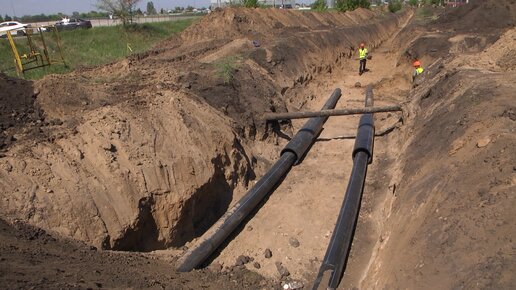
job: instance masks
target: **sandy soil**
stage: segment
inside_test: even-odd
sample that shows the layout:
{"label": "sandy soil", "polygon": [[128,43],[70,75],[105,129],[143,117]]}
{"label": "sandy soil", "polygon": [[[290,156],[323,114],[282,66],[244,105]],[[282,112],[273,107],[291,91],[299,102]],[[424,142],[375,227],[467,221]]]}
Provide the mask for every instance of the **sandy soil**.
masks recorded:
{"label": "sandy soil", "polygon": [[[376,114],[376,130],[395,128],[375,139],[375,158],[369,169],[358,227],[341,289],[513,289],[516,264],[512,258],[514,233],[515,143],[514,73],[515,13],[509,1],[473,1],[469,6],[445,11],[433,23],[420,23],[410,11],[389,18],[362,9],[346,14],[299,13],[294,11],[229,9],[213,13],[182,33],[150,51],[104,67],[86,69],[64,76],[51,76],[34,84],[1,76],[0,203],[0,256],[1,284],[9,288],[70,288],[243,289],[277,288],[287,281],[298,281],[309,288],[324,254],[341,204],[351,166],[351,153],[358,117],[331,117],[311,151],[243,227],[220,251],[207,269],[181,275],[173,271],[175,259],[264,173],[288,139],[305,121],[287,122],[268,127],[259,117],[262,112],[318,109],[337,86],[344,90],[338,108],[363,106],[365,85],[374,85],[376,105],[403,104],[402,114]],[[369,71],[360,77],[355,52],[357,43],[365,41],[374,57],[368,63]],[[412,58],[420,57],[427,71],[414,83],[410,82]],[[234,56],[232,81],[226,82],[219,73],[220,65]],[[504,22],[492,23],[492,17],[504,17]],[[252,45],[251,39],[260,42],[259,48]]]}

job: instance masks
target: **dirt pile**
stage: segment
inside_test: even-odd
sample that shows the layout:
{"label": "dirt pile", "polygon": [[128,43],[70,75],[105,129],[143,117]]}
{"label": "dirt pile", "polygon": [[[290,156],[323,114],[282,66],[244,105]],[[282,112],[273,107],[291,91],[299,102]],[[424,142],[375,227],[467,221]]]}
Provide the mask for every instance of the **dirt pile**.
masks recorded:
{"label": "dirt pile", "polygon": [[[515,199],[513,193],[516,188],[515,172],[516,152],[514,124],[514,94],[516,74],[502,70],[489,72],[480,67],[474,68],[455,69],[454,63],[438,62],[429,69],[427,77],[412,94],[408,123],[397,143],[392,141],[391,146],[399,146],[400,150],[387,197],[382,209],[384,222],[373,258],[363,281],[362,287],[422,288],[426,285],[443,289],[465,288],[470,289],[511,289],[516,283],[512,274],[516,269],[516,264],[511,257],[512,243],[516,229],[513,222]],[[470,59],[479,59],[480,55],[469,55]],[[406,216],[410,216],[410,223],[406,222]]]}
{"label": "dirt pile", "polygon": [[152,254],[100,251],[93,247],[74,241],[52,236],[40,229],[29,226],[21,222],[10,224],[0,218],[0,283],[4,289],[115,289],[126,288],[149,289],[229,289],[256,288],[265,287],[272,290],[276,284],[264,279],[256,274],[241,268],[236,268],[229,273],[216,273],[208,271],[196,271],[179,275],[172,270],[169,263]]}
{"label": "dirt pile", "polygon": [[459,32],[494,32],[499,29],[505,29],[513,27],[516,25],[516,1],[512,0],[504,0],[500,1],[492,0],[471,0],[469,4],[467,5],[449,9],[432,24],[444,30],[453,30]]}
{"label": "dirt pile", "polygon": [[43,116],[41,111],[35,101],[35,96],[32,82],[9,77],[4,74],[0,73],[0,154],[4,151],[8,149],[9,145],[18,138],[13,133],[22,131],[34,133],[38,134],[38,127],[42,126]]}

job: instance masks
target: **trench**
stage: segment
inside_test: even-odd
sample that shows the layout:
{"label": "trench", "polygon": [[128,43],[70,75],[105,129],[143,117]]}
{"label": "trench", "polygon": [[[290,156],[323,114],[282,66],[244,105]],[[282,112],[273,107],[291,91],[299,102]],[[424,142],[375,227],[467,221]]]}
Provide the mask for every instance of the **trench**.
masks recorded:
{"label": "trench", "polygon": [[[288,132],[292,130],[292,125],[283,123],[279,126],[265,127],[259,121],[259,116],[254,115],[262,112],[242,112],[253,108],[239,95],[260,93],[273,99],[281,96],[283,104],[278,104],[272,100],[268,101],[272,110],[296,107],[308,107],[312,105],[309,99],[299,98],[304,88],[332,76],[340,68],[348,64],[353,52],[351,41],[357,41],[365,36],[371,43],[371,48],[377,48],[387,36],[386,31],[394,30],[395,23],[402,20],[393,18],[388,20],[385,28],[378,23],[360,26],[359,33],[350,28],[339,29],[335,39],[330,32],[309,33],[305,36],[310,42],[310,50],[320,46],[325,51],[331,52],[332,56],[324,56],[325,62],[319,63],[293,58],[294,55],[285,55],[279,51],[294,47],[303,47],[298,37],[292,37],[286,42],[274,47],[273,55],[281,55],[279,68],[284,76],[291,78],[291,80],[264,80],[260,88],[250,88],[246,82],[247,78],[256,78],[257,76],[252,67],[240,67],[235,77],[235,82],[231,87],[211,81],[207,83],[213,90],[201,87],[197,90],[203,79],[203,72],[197,73],[190,72],[179,80],[188,83],[197,94],[211,106],[237,120],[236,129],[243,142],[259,142],[275,140],[281,144],[286,141],[284,131]],[[146,200],[150,207],[140,207],[137,222],[113,243],[112,248],[116,250],[149,251],[170,248],[179,248],[201,236],[220,218],[235,201],[234,184],[229,184],[225,177],[227,166],[215,166],[215,172],[208,182],[195,191],[180,207],[180,212],[172,230],[162,228],[156,220],[155,207],[159,208],[159,197]],[[257,64],[268,66],[264,53],[256,53],[249,56]],[[324,94],[316,93],[316,102],[324,98]],[[342,45],[339,41],[351,44],[348,46]],[[400,19],[409,17],[399,15]],[[243,191],[241,190],[236,196],[241,195]],[[249,165],[251,160],[245,160]],[[267,166],[268,162],[260,166]],[[303,54],[302,50],[296,53]]]}

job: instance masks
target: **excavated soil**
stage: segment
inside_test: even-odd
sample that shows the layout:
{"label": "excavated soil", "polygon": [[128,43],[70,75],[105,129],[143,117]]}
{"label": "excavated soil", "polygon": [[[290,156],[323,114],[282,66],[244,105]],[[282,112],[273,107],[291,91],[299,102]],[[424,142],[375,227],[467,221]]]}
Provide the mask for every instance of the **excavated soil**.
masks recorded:
{"label": "excavated soil", "polygon": [[[265,173],[293,133],[304,124],[304,120],[267,124],[260,117],[263,112],[319,109],[336,86],[344,90],[338,108],[363,106],[365,84],[373,84],[376,105],[403,104],[403,113],[376,114],[375,157],[369,169],[357,231],[341,289],[511,289],[516,287],[514,253],[516,165],[514,92],[516,55],[513,2],[509,1],[471,1],[469,5],[444,10],[435,21],[422,23],[411,9],[391,16],[362,9],[346,13],[311,13],[286,10],[225,9],[210,14],[179,35],[159,44],[152,50],[103,67],[83,69],[67,75],[54,75],[33,83],[0,75],[0,245],[0,284],[7,288],[44,288],[265,289],[278,288],[285,282],[296,281],[308,288],[320,266],[340,208],[352,163],[351,156],[358,117],[330,117],[321,135],[301,164],[294,167],[281,185],[211,260],[207,269],[182,274],[174,272],[174,261]],[[365,74],[359,77],[355,49],[359,42],[366,42],[373,57]],[[411,84],[411,60],[417,56],[427,70]]]}

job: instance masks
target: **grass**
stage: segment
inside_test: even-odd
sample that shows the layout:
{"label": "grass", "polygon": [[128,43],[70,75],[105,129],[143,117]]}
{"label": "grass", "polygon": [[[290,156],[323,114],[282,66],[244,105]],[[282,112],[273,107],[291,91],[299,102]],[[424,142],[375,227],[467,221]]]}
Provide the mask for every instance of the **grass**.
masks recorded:
{"label": "grass", "polygon": [[214,63],[217,73],[218,76],[223,79],[225,85],[231,83],[234,77],[235,72],[238,68],[239,66],[239,62],[242,58],[238,56],[228,56]]}
{"label": "grass", "polygon": [[[68,68],[61,64],[53,65],[49,67],[35,69],[25,72],[25,78],[30,79],[39,79],[48,74],[55,73],[64,73],[69,72],[79,67],[85,67],[106,64],[126,57],[131,54],[141,52],[147,50],[159,41],[165,39],[175,33],[180,32],[193,23],[196,19],[188,19],[184,20],[139,24],[134,24],[124,29],[122,26],[106,27],[99,27],[86,30],[82,30],[64,31],[60,33],[62,52]],[[14,76],[16,75],[13,63],[13,58],[9,44],[6,39],[0,39],[0,70]],[[45,33],[45,39],[52,58],[59,59],[59,56],[55,40],[52,38],[50,33]],[[16,38],[16,45],[21,55],[29,52],[27,41],[25,37]],[[33,37],[36,43],[40,42],[38,37]]]}
{"label": "grass", "polygon": [[425,5],[426,6],[419,7],[416,12],[416,21],[421,24],[424,24],[434,20],[438,19],[439,16],[435,13],[431,6]]}

